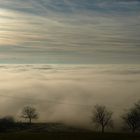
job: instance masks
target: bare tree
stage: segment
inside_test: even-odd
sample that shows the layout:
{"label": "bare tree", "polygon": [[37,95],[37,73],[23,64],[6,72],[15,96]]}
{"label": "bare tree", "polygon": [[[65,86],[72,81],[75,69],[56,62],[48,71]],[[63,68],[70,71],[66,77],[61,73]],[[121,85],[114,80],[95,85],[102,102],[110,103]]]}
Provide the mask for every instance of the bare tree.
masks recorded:
{"label": "bare tree", "polygon": [[30,125],[32,123],[32,119],[38,119],[38,114],[35,108],[30,106],[25,106],[22,111],[21,113],[22,113],[21,117],[26,119],[30,119],[29,120]]}
{"label": "bare tree", "polygon": [[113,125],[112,114],[114,114],[110,111],[106,109],[108,108],[104,107],[106,106],[96,105],[93,111],[92,121],[95,123],[96,123],[97,126],[101,127],[101,130],[103,134],[104,132],[106,127],[110,126],[111,128]]}
{"label": "bare tree", "polygon": [[136,130],[137,131],[140,127],[140,102],[139,102],[135,104],[134,107],[127,111],[122,117],[123,120],[125,125],[126,126],[127,126],[134,134]]}

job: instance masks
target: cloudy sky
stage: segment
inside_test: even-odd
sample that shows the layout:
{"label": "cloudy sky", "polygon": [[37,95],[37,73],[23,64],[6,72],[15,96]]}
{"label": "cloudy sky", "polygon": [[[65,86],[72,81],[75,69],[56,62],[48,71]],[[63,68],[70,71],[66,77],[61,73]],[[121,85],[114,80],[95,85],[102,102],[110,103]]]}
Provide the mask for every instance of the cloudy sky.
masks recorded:
{"label": "cloudy sky", "polygon": [[139,41],[140,33],[140,0],[0,0],[0,63],[21,63],[19,64],[26,63],[69,64],[130,64],[134,63],[138,64],[140,59],[140,39]]}
{"label": "cloudy sky", "polygon": [[[40,117],[39,121],[50,121],[63,122],[69,124],[85,126],[91,126],[91,112],[95,104],[101,104],[105,105],[114,112],[113,119],[120,121],[120,115],[127,109],[140,99],[140,24],[140,0],[0,0],[0,87],[0,117],[8,115],[12,115],[21,121],[19,115],[22,107],[26,105],[32,105],[36,107],[40,113]],[[79,120],[79,114],[81,114],[81,118]]]}

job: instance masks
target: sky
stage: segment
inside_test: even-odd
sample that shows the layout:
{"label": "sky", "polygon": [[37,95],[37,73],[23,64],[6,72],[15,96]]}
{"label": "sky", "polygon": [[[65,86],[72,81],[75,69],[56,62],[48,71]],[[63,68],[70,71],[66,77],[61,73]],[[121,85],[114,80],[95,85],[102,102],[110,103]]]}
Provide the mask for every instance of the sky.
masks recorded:
{"label": "sky", "polygon": [[140,64],[140,38],[139,40],[140,32],[140,0],[0,0],[0,64],[30,64],[28,63],[38,64],[44,63],[45,64],[135,64]]}
{"label": "sky", "polygon": [[40,113],[38,121],[61,122],[68,124],[91,127],[91,114],[95,104],[105,105],[114,112],[113,117],[117,126],[120,121],[120,115],[140,99],[140,26],[140,0],[0,0],[0,87],[0,117],[9,115],[13,115],[16,119],[21,120],[20,115],[21,109],[26,105],[34,105]]}

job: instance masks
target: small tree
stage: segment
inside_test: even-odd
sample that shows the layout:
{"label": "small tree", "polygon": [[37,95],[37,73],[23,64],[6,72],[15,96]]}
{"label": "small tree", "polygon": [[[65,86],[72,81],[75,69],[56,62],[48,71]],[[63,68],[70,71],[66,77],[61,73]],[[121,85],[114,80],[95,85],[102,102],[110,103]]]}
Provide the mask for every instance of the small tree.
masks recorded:
{"label": "small tree", "polygon": [[30,106],[25,106],[27,107],[24,107],[21,113],[22,114],[21,117],[26,119],[30,119],[29,120],[30,125],[32,123],[32,119],[38,119],[38,114],[35,108]]}
{"label": "small tree", "polygon": [[110,110],[109,112],[105,106],[97,105],[96,105],[93,111],[92,121],[95,123],[96,123],[97,126],[101,127],[101,130],[103,134],[104,132],[106,127],[110,126],[111,128],[113,124],[112,118],[112,114],[113,114]]}
{"label": "small tree", "polygon": [[137,131],[140,127],[140,102],[139,102],[135,104],[134,107],[129,110],[127,110],[129,111],[125,113],[122,117],[123,120],[126,127],[127,126],[134,134],[136,130]]}

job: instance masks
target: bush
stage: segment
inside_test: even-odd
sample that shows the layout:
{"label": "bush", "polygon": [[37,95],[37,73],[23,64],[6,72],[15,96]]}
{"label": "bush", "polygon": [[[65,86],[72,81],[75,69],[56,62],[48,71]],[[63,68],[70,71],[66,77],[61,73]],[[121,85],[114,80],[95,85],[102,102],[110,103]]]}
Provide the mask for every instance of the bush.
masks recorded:
{"label": "bush", "polygon": [[0,118],[0,132],[4,132],[10,130],[8,129],[12,129],[15,125],[15,121],[13,117],[11,116],[5,116],[7,117]]}

